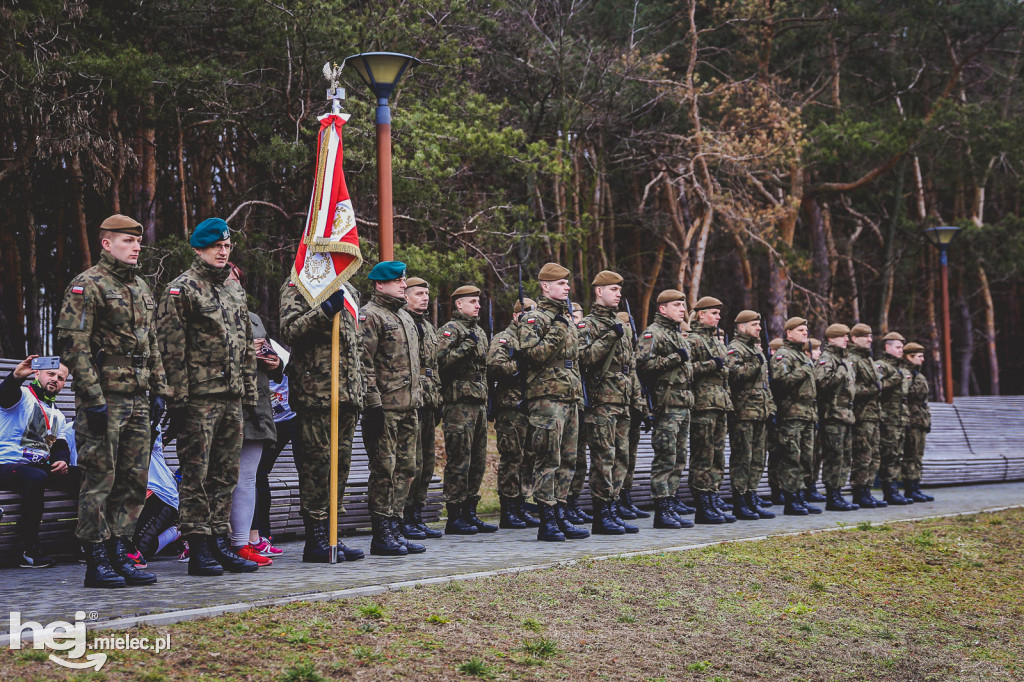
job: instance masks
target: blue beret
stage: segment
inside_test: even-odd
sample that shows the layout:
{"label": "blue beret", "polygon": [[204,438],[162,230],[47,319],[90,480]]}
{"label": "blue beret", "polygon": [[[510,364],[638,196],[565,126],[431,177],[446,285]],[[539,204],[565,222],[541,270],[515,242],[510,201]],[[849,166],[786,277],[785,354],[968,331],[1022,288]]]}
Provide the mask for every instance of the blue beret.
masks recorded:
{"label": "blue beret", "polygon": [[190,245],[195,248],[205,248],[218,241],[230,238],[230,231],[227,224],[223,219],[217,218],[209,218],[198,224],[190,238]]}
{"label": "blue beret", "polygon": [[374,266],[368,275],[368,279],[376,281],[390,281],[399,279],[405,276],[407,267],[405,263],[398,261],[383,261]]}

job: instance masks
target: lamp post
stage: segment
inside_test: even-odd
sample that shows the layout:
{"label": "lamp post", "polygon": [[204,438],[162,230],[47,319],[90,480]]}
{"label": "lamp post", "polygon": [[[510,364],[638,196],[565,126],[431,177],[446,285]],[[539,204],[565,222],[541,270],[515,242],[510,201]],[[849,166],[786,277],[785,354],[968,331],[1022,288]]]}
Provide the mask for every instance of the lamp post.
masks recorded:
{"label": "lamp post", "polygon": [[381,261],[394,259],[393,243],[392,176],[391,153],[391,115],[388,101],[397,84],[408,68],[419,64],[420,60],[405,54],[382,52],[367,52],[347,57],[345,64],[351,64],[365,84],[370,88],[377,100],[375,123],[376,127],[378,187],[378,217],[379,257]]}
{"label": "lamp post", "polygon": [[943,339],[943,355],[945,403],[953,404],[953,391],[950,314],[948,268],[948,248],[961,229],[954,226],[940,226],[925,229],[924,233],[930,243],[938,249],[940,254],[940,273],[942,296]]}

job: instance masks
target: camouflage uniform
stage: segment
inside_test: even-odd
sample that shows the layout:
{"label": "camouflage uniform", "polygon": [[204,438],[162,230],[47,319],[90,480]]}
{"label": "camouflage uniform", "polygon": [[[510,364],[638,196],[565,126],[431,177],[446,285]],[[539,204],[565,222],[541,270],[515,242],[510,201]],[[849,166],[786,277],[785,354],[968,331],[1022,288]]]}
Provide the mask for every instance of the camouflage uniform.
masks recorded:
{"label": "camouflage uniform", "polygon": [[578,336],[565,302],[543,297],[535,310],[525,313],[521,321],[520,335],[522,362],[527,371],[526,390],[528,425],[526,443],[527,457],[532,457],[535,463],[533,496],[537,504],[554,505],[558,502],[565,502],[576,459],[579,424],[578,406],[583,397],[578,366]]}
{"label": "camouflage uniform", "polygon": [[[589,409],[581,405],[579,409],[576,458],[572,467],[573,473],[567,494],[569,498],[575,498],[579,496],[587,479],[588,467],[587,453],[588,435],[589,429],[585,419]],[[591,455],[591,464],[593,464],[593,459]]]}
{"label": "camouflage uniform", "polygon": [[816,418],[816,389],[813,366],[804,351],[805,344],[786,340],[781,348],[772,356],[771,363],[772,389],[778,408],[776,426],[776,435],[780,458],[779,481],[782,490],[792,494],[805,488],[805,481],[808,476],[813,453]]}
{"label": "camouflage uniform", "polygon": [[364,402],[366,408],[384,407],[384,427],[381,437],[366,442],[370,465],[370,479],[368,485],[368,506],[372,514],[388,518],[396,518],[402,515],[411,484],[416,475],[416,452],[419,430],[417,410],[422,404],[417,328],[411,316],[404,310],[405,300],[375,292],[369,303],[360,310],[359,319],[362,336],[362,362],[367,388]]}
{"label": "camouflage uniform", "polygon": [[489,341],[478,323],[479,318],[466,315],[456,311],[452,319],[440,328],[437,357],[442,379],[442,392],[444,403],[442,424],[445,437],[446,461],[444,476],[444,497],[446,502],[458,503],[479,501],[479,491],[486,468],[487,440],[486,404],[487,400],[486,361]]}
{"label": "camouflage uniform", "polygon": [[[641,418],[648,414],[649,410],[639,378],[639,360],[640,348],[638,342],[631,330],[626,336],[637,360],[637,368],[634,374],[630,394],[631,406],[630,425],[628,435],[628,454],[627,467],[621,488],[626,491],[632,490],[642,423]],[[684,449],[688,444],[688,429],[683,439]]]}
{"label": "camouflage uniform", "polygon": [[491,342],[487,362],[489,380],[494,382],[495,428],[499,456],[498,475],[498,494],[507,498],[528,497],[532,492],[534,462],[526,457],[525,443],[528,420],[521,405],[522,397],[522,379],[515,359],[520,352],[519,330],[521,323],[515,321],[503,331],[495,335]]}
{"label": "camouflage uniform", "polygon": [[879,402],[881,412],[879,450],[880,463],[879,470],[879,480],[883,484],[897,479],[900,473],[900,463],[904,448],[905,432],[908,420],[908,409],[907,402],[911,379],[910,372],[905,369],[901,360],[887,353],[883,353],[882,357],[875,363],[879,372],[881,388]]}
{"label": "camouflage uniform", "polygon": [[854,346],[848,349],[848,355],[853,367],[856,385],[853,404],[855,420],[853,431],[853,451],[850,478],[850,485],[855,486],[871,486],[879,468],[879,444],[880,430],[879,423],[881,416],[878,399],[881,388],[877,369],[868,349]]}
{"label": "camouflage uniform", "polygon": [[434,327],[424,314],[407,310],[415,323],[419,340],[421,389],[424,404],[419,410],[419,438],[417,446],[416,468],[417,472],[409,492],[407,504],[423,507],[426,503],[429,486],[434,474],[435,464],[435,429],[442,404],[438,359],[438,334]]}
{"label": "camouflage uniform", "polygon": [[659,313],[649,327],[641,334],[637,359],[637,371],[650,392],[654,407],[654,426],[652,434],[652,445],[654,456],[651,467],[651,492],[654,499],[675,497],[686,459],[690,430],[690,411],[694,403],[691,391],[691,364],[682,360],[676,349],[688,347],[678,323]]}
{"label": "camouflage uniform", "polygon": [[230,533],[229,520],[232,494],[237,481],[243,433],[243,404],[255,407],[257,401],[256,364],[252,330],[244,291],[238,282],[228,279],[230,268],[218,268],[205,263],[197,256],[192,266],[171,282],[161,298],[157,316],[159,338],[173,406],[183,406],[188,410],[184,429],[178,436],[177,452],[181,469],[179,529],[184,536],[191,533],[221,535]]}
{"label": "camouflage uniform", "polygon": [[908,416],[901,471],[901,476],[904,481],[920,481],[922,464],[926,435],[931,429],[930,409],[928,404],[929,386],[926,378],[917,366],[906,363],[905,367],[911,376],[908,394]]}
{"label": "camouflage uniform", "polygon": [[814,367],[815,382],[818,391],[821,422],[818,438],[822,455],[822,479],[827,488],[838,490],[845,486],[849,478],[852,459],[854,414],[853,399],[856,389],[856,381],[853,365],[846,357],[845,349],[827,342],[822,348],[822,354]]}
{"label": "camouflage uniform", "polygon": [[156,302],[145,280],[138,275],[138,267],[118,261],[107,251],[103,251],[97,264],[74,278],[66,290],[56,327],[58,351],[74,378],[73,385],[78,409],[106,404],[108,412],[107,433],[91,433],[84,413],[80,412],[74,423],[82,479],[76,536],[85,542],[98,543],[112,536],[131,537],[145,500],[151,446],[150,441],[149,403],[145,392],[166,397],[169,392],[156,336],[155,321]]}
{"label": "camouflage uniform", "polygon": [[[727,429],[727,414],[733,407],[728,388],[728,368],[724,363],[728,351],[717,335],[718,328],[695,321],[688,341],[691,352],[690,362],[693,369],[693,385],[694,406],[691,418],[690,439],[691,459],[689,473],[689,486],[693,494],[718,492],[725,466],[725,444]],[[723,365],[720,370],[712,358],[721,358]]]}
{"label": "camouflage uniform", "polygon": [[[290,402],[297,416],[297,439],[293,452],[299,479],[301,514],[312,521],[329,519],[330,484],[331,329],[332,321],[319,305],[310,306],[294,282],[288,280],[280,290],[280,326],[282,339],[292,347],[287,370],[289,376]],[[365,391],[361,362],[361,343],[355,319],[348,312],[342,312],[340,318],[339,344],[338,445],[338,514],[344,514],[343,500],[350,471],[353,439]],[[358,294],[346,283],[345,288],[358,302]]]}
{"label": "camouflage uniform", "polygon": [[738,332],[729,346],[726,362],[729,372],[730,391],[735,412],[731,416],[729,422],[730,457],[730,475],[732,491],[738,495],[757,489],[765,467],[766,451],[766,427],[769,416],[775,414],[776,408],[769,386],[768,362],[762,353],[758,337]]}

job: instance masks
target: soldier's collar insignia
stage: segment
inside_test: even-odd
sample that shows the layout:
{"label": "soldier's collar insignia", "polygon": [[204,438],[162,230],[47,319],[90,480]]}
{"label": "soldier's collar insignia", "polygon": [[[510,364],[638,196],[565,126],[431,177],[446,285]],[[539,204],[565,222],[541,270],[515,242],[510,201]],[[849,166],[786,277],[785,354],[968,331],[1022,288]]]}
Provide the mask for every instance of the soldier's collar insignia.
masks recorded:
{"label": "soldier's collar insignia", "polygon": [[171,295],[180,295],[181,291],[182,290],[178,287],[170,287],[168,293]]}
{"label": "soldier's collar insignia", "polygon": [[84,286],[78,285],[76,285],[71,288],[71,293],[76,294],[83,294],[84,292]]}

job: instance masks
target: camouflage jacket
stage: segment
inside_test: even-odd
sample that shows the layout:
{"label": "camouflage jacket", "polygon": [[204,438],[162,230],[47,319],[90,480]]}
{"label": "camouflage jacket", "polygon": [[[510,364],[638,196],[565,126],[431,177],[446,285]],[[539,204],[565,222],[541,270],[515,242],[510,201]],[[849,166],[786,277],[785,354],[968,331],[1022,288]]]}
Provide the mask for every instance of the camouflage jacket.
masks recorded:
{"label": "camouflage jacket", "polygon": [[776,412],[776,408],[769,385],[769,368],[759,343],[759,338],[738,332],[728,346],[726,362],[728,369],[732,401],[735,411],[733,417],[738,420],[756,420],[763,421]]}
{"label": "camouflage jacket", "polygon": [[420,354],[420,366],[421,388],[424,406],[437,407],[442,404],[441,393],[441,384],[438,361],[438,353],[439,339],[437,331],[427,318],[425,313],[417,313],[405,308],[413,319],[418,333]]}
{"label": "camouflage jacket", "polygon": [[196,396],[241,398],[246,405],[257,404],[256,365],[251,322],[249,317],[245,292],[237,281],[229,280],[230,268],[218,268],[207,264],[197,256],[192,266],[172,281],[161,297],[157,315],[159,340],[171,393],[171,403],[181,404]]}
{"label": "camouflage jacket", "polygon": [[479,404],[487,402],[487,388],[486,365],[488,350],[488,341],[486,335],[480,326],[478,317],[471,317],[456,311],[453,318],[439,328],[437,359],[441,374],[442,394],[445,403],[465,402]]}
{"label": "camouflage jacket", "polygon": [[910,373],[903,366],[901,360],[887,353],[883,352],[876,364],[879,374],[881,388],[879,398],[882,421],[891,426],[896,427],[906,426],[908,417],[908,411],[907,402],[910,385]]}
{"label": "camouflage jacket", "polygon": [[855,422],[853,400],[856,389],[856,382],[853,365],[846,357],[845,350],[828,342],[822,346],[822,354],[813,369],[818,392],[820,416],[824,422],[851,424]]}
{"label": "camouflage jacket", "polygon": [[489,381],[494,383],[495,389],[494,403],[497,408],[515,408],[519,406],[522,399],[522,379],[515,356],[519,351],[519,322],[512,322],[506,329],[496,334],[491,341],[487,358],[487,371]]}
{"label": "camouflage jacket", "polygon": [[690,362],[684,362],[676,352],[678,348],[685,348],[689,354],[688,344],[679,328],[679,324],[658,313],[652,323],[640,336],[637,363],[639,379],[647,386],[656,412],[668,408],[689,408],[693,406],[693,395],[691,391],[692,371]]}
{"label": "camouflage jacket", "polygon": [[366,381],[365,404],[366,408],[381,406],[388,411],[408,411],[422,406],[419,358],[418,335],[414,320],[404,308],[405,300],[375,292],[368,304],[359,310],[359,324],[362,335],[362,363]]}
{"label": "camouflage jacket", "polygon": [[928,401],[930,391],[927,379],[917,366],[908,363],[904,363],[905,368],[911,375],[908,396],[908,419],[907,426],[930,431],[931,427],[931,419]]}
{"label": "camouflage jacket", "polygon": [[[105,404],[108,393],[139,394],[149,391],[167,397],[169,391],[158,343],[155,323],[156,301],[149,287],[138,273],[138,267],[120,262],[107,251],[103,251],[97,264],[75,277],[67,288],[56,325],[57,349],[74,378],[73,386],[80,406],[95,406]],[[101,362],[97,362],[97,356],[102,350]]]}
{"label": "camouflage jacket", "polygon": [[854,414],[857,422],[879,421],[881,417],[879,402],[879,394],[881,390],[880,380],[877,368],[868,349],[851,346],[847,354],[854,370],[856,389],[854,396]]}
{"label": "camouflage jacket", "polygon": [[812,363],[803,350],[805,344],[786,340],[771,358],[771,384],[773,395],[778,407],[778,419],[783,420],[817,421],[815,376]]}
{"label": "camouflage jacket", "polygon": [[[279,308],[281,337],[292,349],[287,369],[289,379],[290,401],[303,408],[312,409],[330,409],[331,387],[332,320],[323,311],[319,304],[310,306],[294,282],[289,280],[281,287]],[[347,311],[341,313],[339,331],[339,405],[351,409],[361,410],[366,390],[362,364],[362,345],[356,321]],[[346,282],[345,287],[358,302],[358,293]]]}
{"label": "camouflage jacket", "polygon": [[[579,344],[577,331],[565,301],[557,301],[543,296],[536,309],[521,317],[520,340],[523,365],[527,372],[527,399],[548,398],[554,401],[578,403],[582,402],[582,386],[578,366]],[[555,321],[558,315],[565,321]]]}
{"label": "camouflage jacket", "polygon": [[690,361],[693,368],[693,382],[694,410],[720,410],[731,411],[733,407],[729,392],[728,384],[729,368],[725,364],[720,370],[711,358],[716,357],[725,362],[728,352],[725,346],[717,335],[717,328],[696,321],[692,326],[692,332],[689,339],[690,353]]}
{"label": "camouflage jacket", "polygon": [[577,326],[579,330],[581,370],[586,377],[591,405],[608,404],[630,406],[633,402],[633,389],[636,371],[636,356],[628,325],[623,325],[623,335],[619,337],[614,328],[614,324],[620,324],[612,308],[594,304],[589,315]]}

